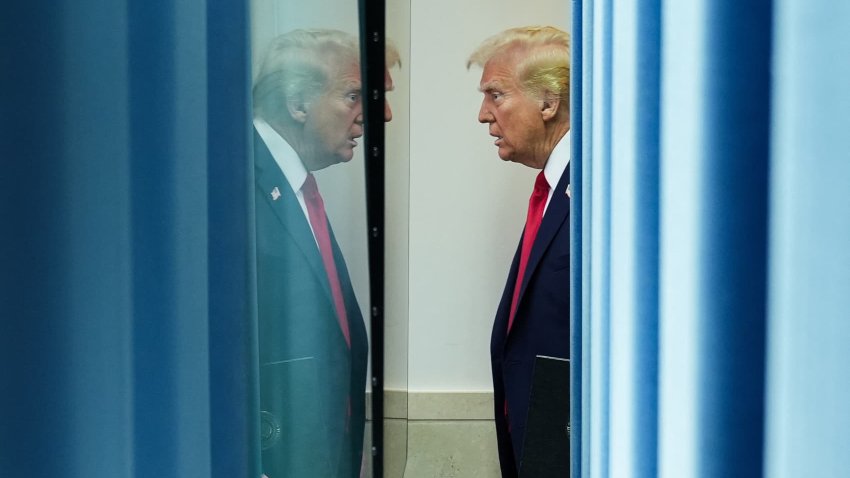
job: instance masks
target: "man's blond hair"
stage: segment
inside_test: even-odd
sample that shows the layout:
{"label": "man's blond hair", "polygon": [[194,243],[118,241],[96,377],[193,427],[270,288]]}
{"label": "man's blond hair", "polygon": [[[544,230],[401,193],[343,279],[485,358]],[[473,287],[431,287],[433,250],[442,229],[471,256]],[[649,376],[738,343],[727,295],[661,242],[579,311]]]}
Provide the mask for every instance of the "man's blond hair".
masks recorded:
{"label": "man's blond hair", "polygon": [[[279,120],[286,117],[286,103],[288,99],[299,96],[307,102],[327,91],[343,76],[344,70],[359,62],[360,55],[358,39],[353,35],[342,31],[330,29],[298,29],[278,36],[271,42],[253,87],[253,103],[256,116]],[[401,64],[400,53],[389,40],[386,45],[386,63],[388,68]]]}
{"label": "man's blond hair", "polygon": [[391,39],[387,38],[385,44],[385,62],[388,69],[396,66],[400,67],[402,66],[401,57],[399,51]]}
{"label": "man's blond hair", "polygon": [[342,69],[349,67],[358,60],[357,40],[354,36],[338,30],[322,29],[303,30],[299,29],[281,35],[273,39],[269,46],[260,70],[253,87],[253,102],[256,115],[269,119],[280,120],[286,117],[287,103],[290,99],[298,97],[308,102],[325,92],[330,86],[331,79],[341,76]]}
{"label": "man's blond hair", "polygon": [[570,41],[568,32],[549,26],[527,26],[508,29],[487,39],[473,52],[468,61],[467,68],[476,65],[483,67],[488,61],[502,54],[515,54],[520,56],[514,72],[522,90],[527,94],[538,99],[545,99],[549,94],[567,102],[569,98],[570,74]]}

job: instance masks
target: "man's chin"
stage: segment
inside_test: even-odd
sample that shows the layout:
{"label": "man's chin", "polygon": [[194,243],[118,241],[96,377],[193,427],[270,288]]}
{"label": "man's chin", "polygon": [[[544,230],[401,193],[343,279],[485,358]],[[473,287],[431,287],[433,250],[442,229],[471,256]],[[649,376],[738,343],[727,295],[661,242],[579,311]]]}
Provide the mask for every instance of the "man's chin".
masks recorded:
{"label": "man's chin", "polygon": [[499,158],[506,162],[513,162],[513,163],[537,169],[542,169],[542,166],[536,166],[531,162],[530,162],[528,157],[524,157],[516,154],[509,154],[507,153],[503,155],[500,150]]}
{"label": "man's chin", "polygon": [[349,162],[352,158],[353,160],[354,153],[353,148],[349,148],[342,150],[337,156],[337,162],[341,162],[344,163]]}
{"label": "man's chin", "polygon": [[346,163],[353,159],[354,154],[352,148],[340,150],[334,154],[330,155],[326,158],[326,163],[319,169],[323,169],[340,163]]}

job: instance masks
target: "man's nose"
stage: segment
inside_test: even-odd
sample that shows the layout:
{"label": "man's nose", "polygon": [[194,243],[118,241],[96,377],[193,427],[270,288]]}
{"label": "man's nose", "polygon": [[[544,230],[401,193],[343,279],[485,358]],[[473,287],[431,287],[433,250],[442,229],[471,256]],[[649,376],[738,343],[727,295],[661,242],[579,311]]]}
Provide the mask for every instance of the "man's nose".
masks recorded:
{"label": "man's nose", "polygon": [[385,100],[385,109],[384,116],[385,122],[390,122],[392,119],[392,111],[389,102]]}
{"label": "man's nose", "polygon": [[482,100],[482,104],[479,111],[478,118],[479,123],[489,123],[493,122],[493,117],[486,105]]}

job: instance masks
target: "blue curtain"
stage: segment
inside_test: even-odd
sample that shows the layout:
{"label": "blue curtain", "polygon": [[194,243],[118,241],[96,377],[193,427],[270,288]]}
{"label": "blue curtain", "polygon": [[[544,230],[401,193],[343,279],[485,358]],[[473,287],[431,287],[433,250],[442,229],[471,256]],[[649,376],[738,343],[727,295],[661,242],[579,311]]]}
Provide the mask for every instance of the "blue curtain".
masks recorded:
{"label": "blue curtain", "polygon": [[850,67],[850,42],[843,30],[850,22],[850,7],[827,1],[757,0],[744,4],[730,0],[583,0],[574,34],[582,44],[573,50],[574,79],[581,102],[572,112],[583,123],[574,146],[583,176],[581,197],[572,207],[581,209],[581,277],[572,283],[574,307],[581,311],[581,337],[573,345],[581,374],[579,390],[574,385],[574,413],[581,413],[581,457],[574,456],[573,477],[708,477],[845,476],[850,468],[841,434],[850,423],[850,378],[841,349],[850,339],[850,148],[844,130],[850,115],[850,90],[845,86]]}
{"label": "blue curtain", "polygon": [[2,6],[2,126],[0,190],[4,232],[0,240],[0,477],[73,477],[122,476],[161,477],[259,476],[255,345],[249,145],[247,4],[239,1],[187,0],[168,2],[129,0],[112,2],[35,0]]}
{"label": "blue curtain", "polygon": [[773,114],[771,144],[770,244],[768,348],[765,462],[765,476],[784,478],[799,476],[837,477],[850,475],[850,458],[846,436],[850,421],[850,371],[847,365],[847,345],[850,341],[850,190],[850,142],[846,131],[850,120],[850,89],[846,86],[850,71],[850,39],[845,30],[850,21],[850,3],[825,0],[799,1],[777,0],[775,9]]}
{"label": "blue curtain", "polygon": [[[584,390],[586,386],[585,378],[582,370],[584,317],[582,313],[584,298],[581,293],[583,289],[583,234],[584,220],[582,208],[583,174],[582,143],[571,141],[571,159],[570,163],[571,191],[570,286],[571,294],[570,315],[570,458],[571,476],[580,476],[583,457],[586,447],[581,446],[585,438],[584,433],[583,418],[587,413]],[[571,62],[570,102],[571,126],[571,138],[581,138],[583,129],[581,115],[584,96],[583,89],[583,61],[582,54],[574,55]],[[572,0],[572,24],[571,49],[576,52],[584,52],[584,39],[582,33],[582,0]]]}

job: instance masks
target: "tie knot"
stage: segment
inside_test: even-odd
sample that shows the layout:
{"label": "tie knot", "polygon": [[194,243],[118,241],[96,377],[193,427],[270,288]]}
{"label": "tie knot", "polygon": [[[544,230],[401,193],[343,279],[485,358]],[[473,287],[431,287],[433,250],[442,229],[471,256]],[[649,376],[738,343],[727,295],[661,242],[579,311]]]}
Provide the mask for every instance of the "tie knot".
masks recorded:
{"label": "tie knot", "polygon": [[319,196],[317,184],[314,176],[309,172],[305,181],[301,188],[303,195],[309,200],[313,200]]}
{"label": "tie knot", "polygon": [[549,190],[550,188],[543,171],[541,171],[538,175],[535,182],[534,188],[533,195],[548,195]]}

